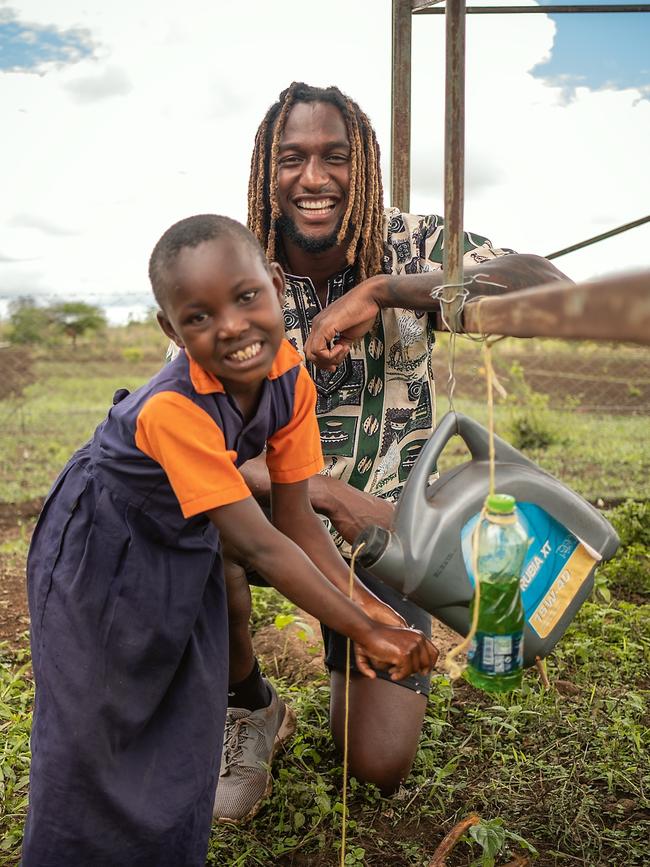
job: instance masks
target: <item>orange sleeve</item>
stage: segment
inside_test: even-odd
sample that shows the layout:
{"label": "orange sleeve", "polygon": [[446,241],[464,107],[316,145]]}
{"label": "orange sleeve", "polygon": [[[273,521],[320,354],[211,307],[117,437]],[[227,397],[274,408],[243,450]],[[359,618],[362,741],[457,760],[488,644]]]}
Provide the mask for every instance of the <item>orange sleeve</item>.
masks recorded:
{"label": "orange sleeve", "polygon": [[235,465],[236,451],[227,450],[223,433],[207,413],[182,394],[171,392],[159,392],[145,403],[138,416],[135,437],[136,446],[146,455],[161,465],[179,502],[184,517],[188,518],[210,509],[245,499],[252,494]]}
{"label": "orange sleeve", "polygon": [[271,481],[281,483],[290,483],[304,480],[319,472],[324,464],[321,447],[319,429],[315,413],[316,395],[315,386],[305,368],[301,364],[295,386],[293,415],[290,422],[268,439],[266,460]]}

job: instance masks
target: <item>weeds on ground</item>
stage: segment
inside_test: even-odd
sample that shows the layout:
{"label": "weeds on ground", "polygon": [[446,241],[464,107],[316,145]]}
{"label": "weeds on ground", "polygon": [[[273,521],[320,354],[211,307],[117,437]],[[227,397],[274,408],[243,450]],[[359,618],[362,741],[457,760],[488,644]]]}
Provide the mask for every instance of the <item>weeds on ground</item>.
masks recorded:
{"label": "weeds on ground", "polygon": [[[650,737],[647,718],[650,671],[650,604],[630,604],[626,573],[635,583],[649,572],[647,505],[628,502],[609,514],[626,546],[621,557],[602,567],[610,602],[588,601],[548,662],[553,689],[544,692],[534,673],[527,673],[522,690],[509,696],[487,696],[461,681],[453,685],[444,677],[435,677],[413,773],[394,798],[383,799],[376,788],[350,781],[347,863],[397,867],[427,864],[440,839],[462,817],[474,811],[484,820],[457,845],[449,866],[501,864],[514,852],[531,855],[530,845],[538,851],[538,866],[581,864],[587,867],[645,864],[650,833]],[[341,837],[341,766],[328,731],[329,689],[322,682],[299,688],[278,680],[279,692],[295,706],[299,720],[298,734],[274,763],[274,793],[257,817],[245,827],[218,826],[212,836],[207,863],[222,865],[301,865],[327,867],[338,863]],[[0,656],[0,865],[17,865],[27,797],[28,747],[32,686],[28,676],[28,654]],[[253,589],[258,627],[292,615],[290,607],[278,594]]]}
{"label": "weeds on ground", "polygon": [[563,442],[562,432],[556,417],[549,411],[549,395],[535,391],[526,380],[523,368],[518,361],[513,361],[509,369],[508,393],[505,399],[507,411],[506,436],[517,449],[544,449],[553,444]]}
{"label": "weeds on ground", "polygon": [[[630,605],[626,576],[647,575],[650,568],[646,543],[648,507],[628,502],[608,515],[627,545],[618,568],[616,559],[602,567],[604,587],[611,591],[608,604],[587,602],[548,662],[553,689],[545,692],[534,674],[528,671],[521,692],[496,698],[487,696],[462,681],[452,685],[445,677],[435,677],[413,774],[395,797],[385,800],[374,787],[351,782],[346,863],[398,867],[427,864],[441,837],[463,816],[476,811],[484,821],[466,834],[449,863],[456,865],[498,865],[515,852],[533,857],[530,847],[537,849],[539,866],[579,864],[589,867],[645,865],[650,827],[650,733],[648,727],[648,688],[650,684],[650,604]],[[279,681],[280,692],[297,708],[300,732],[275,765],[275,789],[271,800],[254,821],[243,828],[216,827],[210,845],[210,863],[238,865],[306,865],[320,867],[338,864],[341,835],[341,768],[327,731],[329,689],[322,686],[297,689]]]}
{"label": "weeds on ground", "polygon": [[24,819],[27,805],[30,756],[29,751],[29,738],[31,727],[31,710],[33,699],[33,685],[26,675],[30,665],[28,651],[23,651],[16,656],[8,656],[0,645],[0,865],[14,865],[18,863],[18,854],[22,840]]}

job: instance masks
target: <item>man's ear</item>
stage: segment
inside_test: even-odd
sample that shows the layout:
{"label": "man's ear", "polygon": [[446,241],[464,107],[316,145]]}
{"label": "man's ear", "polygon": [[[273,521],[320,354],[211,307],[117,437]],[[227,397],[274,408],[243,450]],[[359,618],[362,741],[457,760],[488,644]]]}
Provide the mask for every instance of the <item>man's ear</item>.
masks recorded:
{"label": "man's ear", "polygon": [[171,323],[162,311],[158,311],[156,315],[158,323],[162,331],[180,348],[184,348],[184,345],[176,333]]}
{"label": "man's ear", "polygon": [[277,262],[270,262],[268,265],[269,271],[280,305],[283,306],[285,293],[285,279],[283,270]]}

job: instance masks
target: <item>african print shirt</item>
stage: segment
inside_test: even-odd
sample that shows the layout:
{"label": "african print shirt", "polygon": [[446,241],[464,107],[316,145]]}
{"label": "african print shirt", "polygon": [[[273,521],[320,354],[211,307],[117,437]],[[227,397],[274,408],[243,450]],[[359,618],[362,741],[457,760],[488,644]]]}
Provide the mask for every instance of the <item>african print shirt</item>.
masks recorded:
{"label": "african print shirt", "polygon": [[[435,426],[435,392],[430,358],[435,339],[433,328],[435,319],[424,312],[392,307],[381,311],[372,330],[354,345],[345,361],[333,372],[319,370],[312,364],[306,365],[317,389],[317,414],[325,463],[323,472],[374,495],[395,501],[419,453]],[[401,213],[396,207],[385,210],[383,273],[408,274],[442,269],[443,220],[435,215],[418,216]],[[286,335],[301,354],[313,318],[322,308],[310,278],[287,274],[284,315]],[[513,251],[494,249],[486,238],[466,232],[464,263],[471,266]],[[355,285],[354,267],[350,267],[328,280],[327,304],[334,301]]]}

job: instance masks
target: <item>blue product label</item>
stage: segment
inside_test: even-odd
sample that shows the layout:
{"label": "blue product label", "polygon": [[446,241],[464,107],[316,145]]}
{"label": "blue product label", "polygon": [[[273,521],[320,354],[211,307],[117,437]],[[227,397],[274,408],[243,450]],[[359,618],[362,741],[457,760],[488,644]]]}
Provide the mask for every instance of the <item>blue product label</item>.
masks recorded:
{"label": "blue product label", "polygon": [[520,670],[523,666],[523,644],[521,631],[504,635],[492,634],[478,631],[472,640],[468,652],[468,662],[475,670],[487,675],[508,674]]}
{"label": "blue product label", "polygon": [[[527,620],[535,612],[555,580],[565,567],[570,557],[579,545],[578,539],[563,526],[536,504],[526,502],[518,503],[516,507],[517,517],[529,539],[529,546],[522,571],[520,585],[525,616]],[[474,580],[472,568],[472,535],[480,514],[476,514],[462,528],[461,535],[463,556],[468,576],[473,586]]]}

